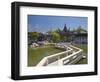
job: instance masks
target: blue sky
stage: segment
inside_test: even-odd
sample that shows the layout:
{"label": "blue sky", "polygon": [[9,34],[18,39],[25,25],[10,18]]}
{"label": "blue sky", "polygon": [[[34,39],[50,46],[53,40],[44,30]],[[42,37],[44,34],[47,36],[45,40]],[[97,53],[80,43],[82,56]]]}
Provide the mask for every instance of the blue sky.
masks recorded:
{"label": "blue sky", "polygon": [[65,24],[66,24],[67,28],[71,27],[69,28],[71,29],[76,28],[80,26],[84,29],[88,30],[87,29],[88,25],[87,22],[88,24],[88,18],[86,17],[77,17],[63,16],[47,16],[43,15],[45,16],[41,15],[28,15],[28,30],[29,32],[34,31],[43,32],[44,33],[50,30],[54,30],[58,28],[63,29]]}

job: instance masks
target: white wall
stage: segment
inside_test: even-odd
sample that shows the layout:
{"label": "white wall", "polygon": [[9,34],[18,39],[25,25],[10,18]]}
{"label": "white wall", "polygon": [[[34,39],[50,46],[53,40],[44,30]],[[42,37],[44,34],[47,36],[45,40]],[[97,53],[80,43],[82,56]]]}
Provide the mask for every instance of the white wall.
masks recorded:
{"label": "white wall", "polygon": [[[10,79],[10,73],[11,67],[10,69],[11,63],[11,35],[10,37],[11,33],[11,2],[15,1],[13,0],[1,0],[0,3],[0,82],[12,82],[14,81]],[[98,10],[100,9],[100,0],[20,0],[21,1],[37,2],[46,3],[51,3],[64,4],[79,5],[85,5],[94,6],[98,6],[99,9]],[[45,79],[34,80],[36,82],[42,82],[40,81],[48,82],[46,81],[51,82],[53,81],[58,82],[56,81],[61,82],[67,82],[65,81],[69,82],[67,81],[72,82],[74,81],[77,82],[75,81],[80,82],[78,81],[84,82],[88,81],[89,82],[94,81],[92,82],[96,81],[94,82],[99,82],[100,75],[96,76],[92,76],[76,77],[71,77],[61,78]],[[100,16],[98,16],[98,23],[100,20]],[[30,82],[34,81],[32,80],[26,80],[26,82],[30,81]],[[97,62],[100,62],[100,55],[98,57],[99,61]],[[100,42],[100,37],[99,40],[98,42]],[[99,64],[99,69],[100,67],[100,63]],[[97,14],[100,14],[100,10],[99,13]],[[99,47],[100,49],[100,44]],[[17,0],[15,0],[17,1],[19,1]],[[99,30],[100,31],[100,27]],[[99,33],[100,36],[100,32]],[[99,53],[100,54],[100,50]],[[99,72],[100,74],[100,71]]]}

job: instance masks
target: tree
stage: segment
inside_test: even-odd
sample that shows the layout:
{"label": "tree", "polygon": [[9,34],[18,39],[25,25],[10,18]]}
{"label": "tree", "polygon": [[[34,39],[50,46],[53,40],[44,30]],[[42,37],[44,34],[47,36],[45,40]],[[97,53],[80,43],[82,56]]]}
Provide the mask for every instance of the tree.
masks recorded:
{"label": "tree", "polygon": [[59,42],[60,40],[60,35],[58,33],[54,32],[51,33],[51,34],[53,42]]}
{"label": "tree", "polygon": [[36,41],[38,39],[39,35],[39,33],[37,32],[31,32],[31,35],[32,39]]}
{"label": "tree", "polygon": [[54,32],[59,33],[61,32],[61,29],[57,28]]}
{"label": "tree", "polygon": [[80,26],[76,29],[76,30],[77,33],[88,32]]}

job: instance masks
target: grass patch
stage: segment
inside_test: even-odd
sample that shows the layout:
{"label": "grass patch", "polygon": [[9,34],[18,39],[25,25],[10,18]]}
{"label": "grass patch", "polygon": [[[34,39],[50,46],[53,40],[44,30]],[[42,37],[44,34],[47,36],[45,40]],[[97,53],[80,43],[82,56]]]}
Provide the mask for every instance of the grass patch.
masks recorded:
{"label": "grass patch", "polygon": [[84,59],[82,59],[78,62],[75,64],[87,64],[88,63],[87,60],[88,51],[88,47],[87,44],[75,44],[73,45],[79,48],[83,49],[83,54],[87,57]]}
{"label": "grass patch", "polygon": [[54,47],[54,46],[49,45],[47,46],[41,47],[35,48],[35,49],[30,47],[29,45],[28,50],[28,66],[36,66],[44,57],[58,53],[64,51],[63,49],[59,49]]}
{"label": "grass patch", "polygon": [[87,54],[88,51],[87,44],[75,44],[73,45],[84,50],[82,51]]}

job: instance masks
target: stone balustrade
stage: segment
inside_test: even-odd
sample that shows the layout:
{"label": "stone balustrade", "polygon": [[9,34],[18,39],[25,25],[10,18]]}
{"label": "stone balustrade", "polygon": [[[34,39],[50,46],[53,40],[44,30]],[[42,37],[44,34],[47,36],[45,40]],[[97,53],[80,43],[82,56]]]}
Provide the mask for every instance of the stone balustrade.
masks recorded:
{"label": "stone balustrade", "polygon": [[[44,57],[37,65],[38,66],[47,66],[60,65],[67,65],[76,63],[84,56],[82,54],[83,50],[74,46],[73,46],[70,44],[64,45],[66,44],[61,44],[57,43],[59,44],[54,43],[55,47],[62,48],[64,48],[66,51],[55,54],[48,56]],[[77,49],[77,51],[74,51],[74,49]]]}

